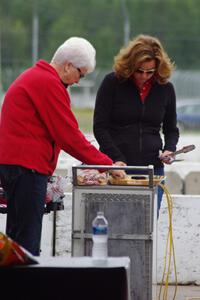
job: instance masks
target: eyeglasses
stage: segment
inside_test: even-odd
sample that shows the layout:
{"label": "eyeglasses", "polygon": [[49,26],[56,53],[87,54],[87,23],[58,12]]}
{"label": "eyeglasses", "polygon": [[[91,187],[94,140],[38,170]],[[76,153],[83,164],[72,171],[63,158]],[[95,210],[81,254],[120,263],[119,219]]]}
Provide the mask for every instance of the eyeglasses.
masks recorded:
{"label": "eyeglasses", "polygon": [[150,75],[151,75],[155,73],[156,69],[142,70],[144,69],[140,68],[138,69],[134,72],[141,74],[147,73],[145,74]]}
{"label": "eyeglasses", "polygon": [[76,68],[79,73],[79,77],[82,78],[84,78],[85,75],[81,72],[80,68]]}

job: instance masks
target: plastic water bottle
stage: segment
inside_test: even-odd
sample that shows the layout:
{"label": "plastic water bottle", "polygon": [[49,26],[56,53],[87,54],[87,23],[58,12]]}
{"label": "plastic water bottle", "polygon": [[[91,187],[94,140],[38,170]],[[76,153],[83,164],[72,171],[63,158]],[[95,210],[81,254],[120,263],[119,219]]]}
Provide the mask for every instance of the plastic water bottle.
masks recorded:
{"label": "plastic water bottle", "polygon": [[96,217],[95,218],[92,223],[93,234],[92,238],[93,240],[92,257],[96,259],[103,259],[107,258],[108,254],[107,244],[108,240],[108,223],[105,217],[103,212],[98,212]]}

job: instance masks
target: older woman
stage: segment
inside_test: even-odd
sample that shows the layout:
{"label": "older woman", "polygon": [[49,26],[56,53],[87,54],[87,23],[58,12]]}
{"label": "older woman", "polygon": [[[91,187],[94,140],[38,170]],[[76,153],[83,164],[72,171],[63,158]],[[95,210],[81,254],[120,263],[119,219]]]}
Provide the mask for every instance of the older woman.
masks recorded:
{"label": "older woman", "polygon": [[[124,48],[121,49],[114,62],[114,72],[106,75],[98,91],[96,101],[94,116],[94,134],[100,146],[100,150],[111,157],[114,161],[122,165],[141,166],[154,165],[154,174],[159,175],[164,175],[164,162],[169,164],[168,155],[175,150],[179,136],[179,132],[176,123],[176,99],[173,85],[168,81],[173,70],[173,65],[163,47],[158,39],[154,37],[146,35],[139,35]],[[159,190],[158,205],[159,209],[162,196]],[[161,127],[164,135],[164,144],[160,135]]]}
{"label": "older woman", "polygon": [[[95,50],[91,44],[84,38],[73,37],[64,42],[56,51],[50,64],[43,60],[38,61],[35,65],[22,73],[12,84],[9,88],[6,94],[1,113],[0,132],[0,179],[3,187],[6,193],[8,206],[6,234],[35,255],[39,255],[40,251],[40,245],[42,222],[47,186],[47,181],[48,175],[51,175],[55,169],[60,149],[62,149],[79,160],[87,164],[104,165],[112,165],[113,161],[106,155],[99,151],[85,139],[84,135],[80,131],[76,120],[71,110],[69,94],[66,89],[67,86],[79,82],[80,78],[93,71],[95,64]],[[117,177],[124,176],[124,171],[117,170],[113,171]]]}

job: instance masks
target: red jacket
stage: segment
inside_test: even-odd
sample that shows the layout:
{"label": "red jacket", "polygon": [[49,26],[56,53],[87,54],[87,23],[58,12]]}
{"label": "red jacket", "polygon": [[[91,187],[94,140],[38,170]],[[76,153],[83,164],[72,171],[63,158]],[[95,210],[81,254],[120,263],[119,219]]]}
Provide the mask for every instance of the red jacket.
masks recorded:
{"label": "red jacket", "polygon": [[86,139],[79,129],[77,122],[70,108],[70,98],[55,69],[45,61],[38,61],[36,65],[22,73],[11,85],[6,94],[2,108],[0,124],[0,164],[7,164],[18,165],[35,170],[43,174],[52,174],[56,166],[59,153],[61,148],[72,156],[86,164],[111,165],[112,161],[109,157],[99,151],[92,145]]}

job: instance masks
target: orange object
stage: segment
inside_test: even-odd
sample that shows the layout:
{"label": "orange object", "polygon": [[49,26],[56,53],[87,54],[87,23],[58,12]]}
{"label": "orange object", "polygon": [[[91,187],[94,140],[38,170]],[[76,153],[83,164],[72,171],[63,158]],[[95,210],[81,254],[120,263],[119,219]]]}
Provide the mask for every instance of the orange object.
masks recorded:
{"label": "orange object", "polygon": [[37,263],[37,261],[31,257],[31,253],[30,255],[24,248],[19,245],[14,241],[10,238],[4,234],[0,232],[0,267],[4,266],[19,265],[24,265],[32,263]]}

